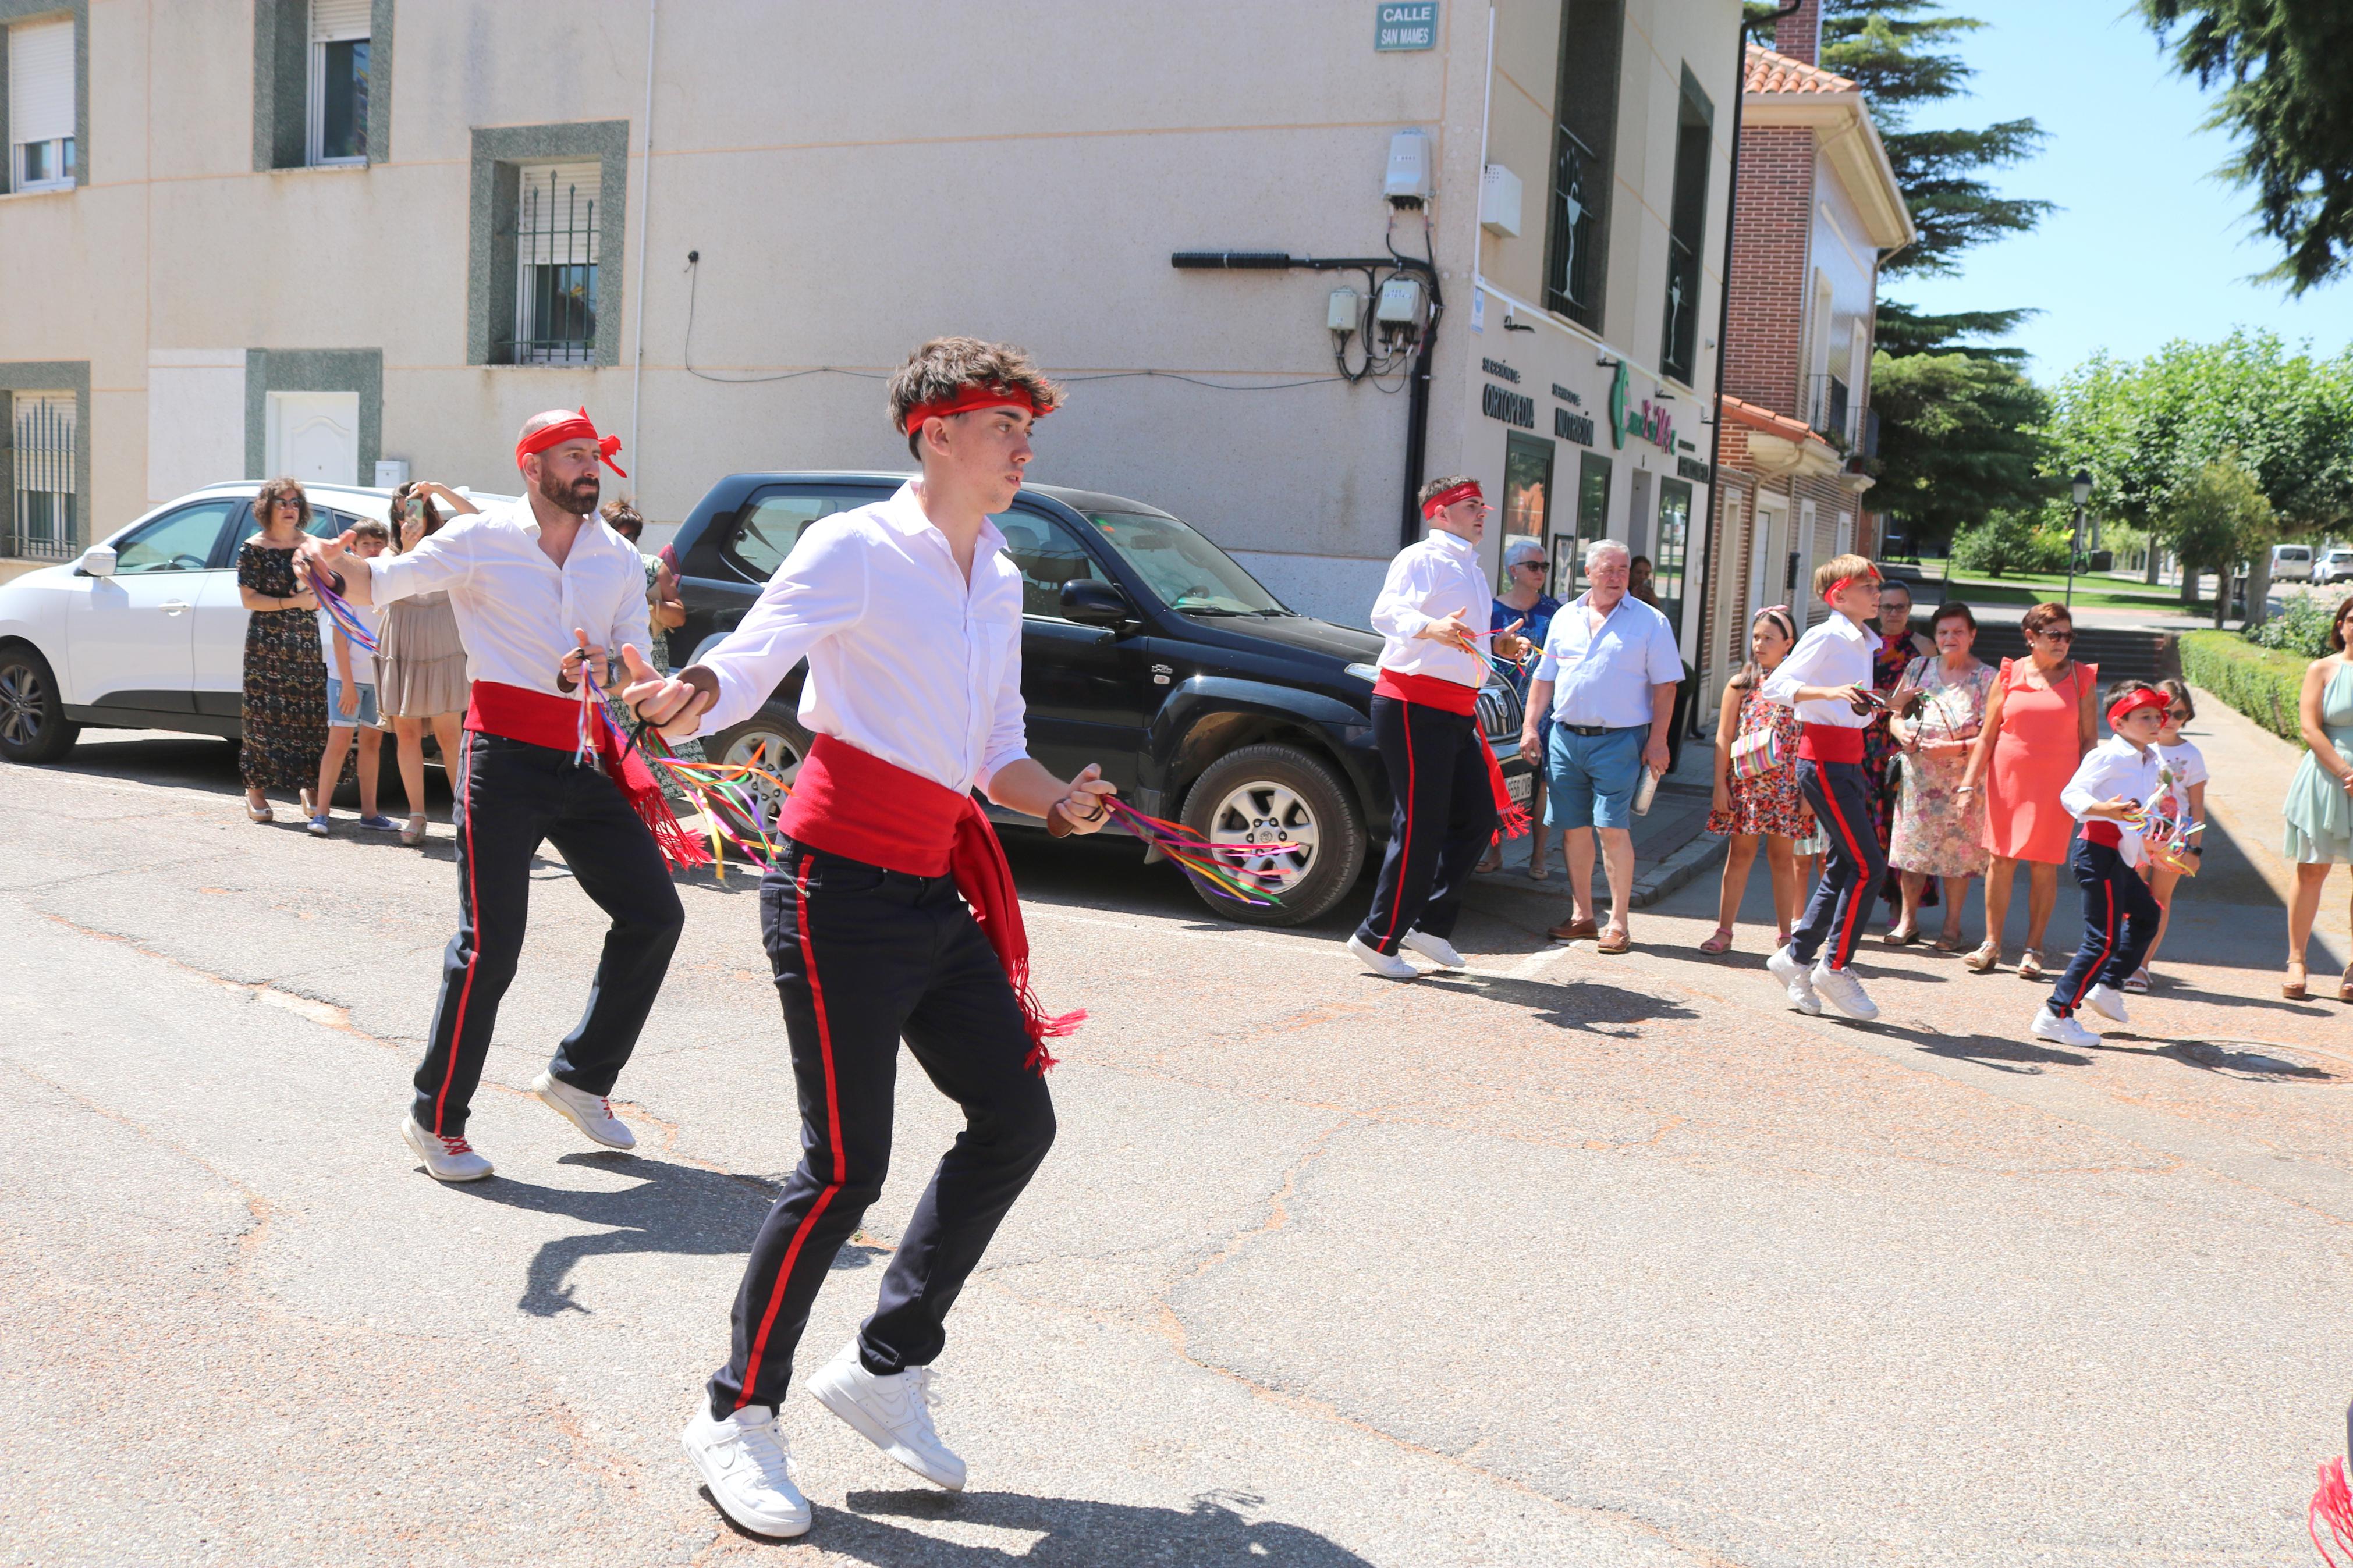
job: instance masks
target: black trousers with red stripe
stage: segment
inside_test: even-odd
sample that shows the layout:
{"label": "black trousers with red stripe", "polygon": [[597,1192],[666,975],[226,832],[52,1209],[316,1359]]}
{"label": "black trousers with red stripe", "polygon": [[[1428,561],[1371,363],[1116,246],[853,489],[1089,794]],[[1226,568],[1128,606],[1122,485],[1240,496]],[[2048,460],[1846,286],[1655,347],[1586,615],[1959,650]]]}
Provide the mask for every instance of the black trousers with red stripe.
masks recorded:
{"label": "black trousers with red stripe", "polygon": [[1885,854],[1880,847],[1871,811],[1872,792],[1865,768],[1860,763],[1820,761],[1800,756],[1797,774],[1803,794],[1827,840],[1825,864],[1801,921],[1793,931],[1790,942],[1791,956],[1810,965],[1827,949],[1827,968],[1844,969],[1867,925],[1886,872]]}
{"label": "black trousers with red stripe", "polygon": [[801,1113],[803,1157],[757,1234],[733,1310],[732,1356],[709,1383],[710,1407],[718,1420],[746,1405],[777,1406],[786,1394],[796,1345],[829,1266],[881,1190],[890,1161],[898,1045],[902,1039],[935,1086],[963,1109],[966,1125],[932,1174],[881,1283],[878,1304],[858,1336],[866,1368],[885,1376],[934,1360],[944,1344],[944,1320],[1002,1220],[1048,1152],[1057,1124],[1043,1077],[1024,1064],[1031,1046],[1022,1011],[998,959],[948,877],[913,877],[793,844],[760,889],[763,934],[780,994]]}
{"label": "black trousers with red stripe", "polygon": [[2073,958],[2058,981],[2050,999],[2051,1009],[2060,1016],[2071,1016],[2094,983],[2119,988],[2137,970],[2158,930],[2162,911],[2151,889],[2116,847],[2079,838],[2072,848],[2071,867],[2082,889],[2085,934]]}
{"label": "black trousers with red stripe", "polygon": [[1497,815],[1476,717],[1377,695],[1371,700],[1372,734],[1388,773],[1394,799],[1392,829],[1370,911],[1356,934],[1383,953],[1395,953],[1406,932],[1417,929],[1429,935],[1450,939],[1459,917],[1461,897],[1494,831]]}
{"label": "black trousers with red stripe", "polygon": [[513,977],[525,931],[533,858],[543,841],[554,843],[581,889],[610,917],[586,1013],[557,1047],[549,1069],[557,1080],[591,1094],[609,1094],[648,1017],[683,926],[683,910],[654,837],[616,783],[595,768],[578,765],[570,752],[467,730],[456,770],[454,817],[460,907],[459,930],[445,951],[441,987],[431,1024],[427,1054],[414,1079],[413,1113],[420,1126],[444,1136],[462,1135],[504,994]]}

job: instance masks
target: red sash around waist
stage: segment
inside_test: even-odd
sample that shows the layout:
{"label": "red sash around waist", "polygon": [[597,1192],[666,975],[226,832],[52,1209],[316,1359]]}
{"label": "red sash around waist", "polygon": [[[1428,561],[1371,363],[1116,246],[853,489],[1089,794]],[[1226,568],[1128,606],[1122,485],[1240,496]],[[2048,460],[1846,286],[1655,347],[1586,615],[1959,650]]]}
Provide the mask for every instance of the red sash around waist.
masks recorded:
{"label": "red sash around waist", "polygon": [[2114,821],[2103,818],[2085,819],[2082,825],[2082,837],[2087,842],[2121,849],[2122,845],[2121,828]]}
{"label": "red sash around waist", "polygon": [[884,761],[837,738],[820,734],[797,774],[777,822],[780,832],[817,850],[911,876],[935,877],[950,873],[1008,974],[1023,1011],[1032,1046],[1026,1064],[1037,1071],[1056,1065],[1044,1042],[1072,1033],[1086,1015],[1082,1011],[1056,1016],[1046,1015],[1029,985],[1029,949],[1015,885],[999,840],[984,809],[974,797]]}
{"label": "red sash around waist", "polygon": [[1860,763],[1863,761],[1863,729],[1810,722],[1803,725],[1798,756],[1821,762]]}
{"label": "red sash around waist", "polygon": [[700,841],[685,834],[644,760],[615,726],[600,704],[488,680],[473,681],[464,729],[574,754],[585,744],[596,752],[604,768],[649,829],[666,860],[675,868],[709,864],[711,857]]}
{"label": "red sash around waist", "polygon": [[[1478,689],[1442,679],[1382,668],[1373,689],[1376,695],[1464,716],[1475,715]],[[1531,821],[1528,812],[1512,800],[1496,755],[1482,735],[1478,742],[1486,763],[1498,826],[1490,843],[1526,832]]]}

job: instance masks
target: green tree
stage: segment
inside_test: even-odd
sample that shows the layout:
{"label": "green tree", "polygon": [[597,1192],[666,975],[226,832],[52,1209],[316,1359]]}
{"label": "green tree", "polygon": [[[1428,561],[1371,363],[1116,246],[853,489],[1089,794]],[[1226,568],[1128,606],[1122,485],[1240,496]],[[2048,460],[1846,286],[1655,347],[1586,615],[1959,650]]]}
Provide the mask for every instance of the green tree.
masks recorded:
{"label": "green tree", "polygon": [[2353,59],[2353,7],[2339,0],[2136,0],[2141,14],[2159,39],[2171,48],[2176,69],[2209,90],[2220,88],[2208,125],[2233,133],[2239,150],[2221,172],[2256,194],[2254,213],[2262,232],[2284,250],[2284,259],[2264,276],[2299,293],[2343,271],[2353,258],[2353,95],[2346,88],[2348,62]]}
{"label": "green tree", "polygon": [[[2275,530],[2274,512],[2254,473],[2232,451],[2206,463],[2177,487],[2158,510],[2158,519],[2187,567],[2227,573],[2237,562],[2250,557],[2265,558]],[[2229,594],[2217,591],[2213,623],[2220,627],[2227,613]],[[2251,581],[2247,589],[2250,620],[2257,617],[2259,586]]]}
{"label": "green tree", "polygon": [[2069,543],[2067,536],[2043,530],[2031,510],[2001,508],[1954,537],[1950,564],[1957,570],[1998,578],[2010,570],[2041,574],[2065,570]]}
{"label": "green tree", "polygon": [[1956,538],[1958,531],[1999,510],[2032,511],[2055,491],[2040,429],[2049,417],[2049,400],[2006,358],[1964,352],[1917,353],[1898,356],[1882,348],[1873,363],[1873,404],[1883,418],[1879,454],[1881,482],[1872,500],[1901,521],[1903,532],[1919,551]]}

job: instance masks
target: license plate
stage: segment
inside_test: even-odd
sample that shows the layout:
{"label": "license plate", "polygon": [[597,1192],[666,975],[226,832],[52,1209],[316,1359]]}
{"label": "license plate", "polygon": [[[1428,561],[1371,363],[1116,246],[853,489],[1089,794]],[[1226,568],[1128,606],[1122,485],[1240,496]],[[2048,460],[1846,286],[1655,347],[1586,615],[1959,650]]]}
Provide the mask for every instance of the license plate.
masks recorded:
{"label": "license plate", "polygon": [[1514,803],[1526,802],[1532,799],[1535,778],[1533,771],[1505,776],[1507,795]]}

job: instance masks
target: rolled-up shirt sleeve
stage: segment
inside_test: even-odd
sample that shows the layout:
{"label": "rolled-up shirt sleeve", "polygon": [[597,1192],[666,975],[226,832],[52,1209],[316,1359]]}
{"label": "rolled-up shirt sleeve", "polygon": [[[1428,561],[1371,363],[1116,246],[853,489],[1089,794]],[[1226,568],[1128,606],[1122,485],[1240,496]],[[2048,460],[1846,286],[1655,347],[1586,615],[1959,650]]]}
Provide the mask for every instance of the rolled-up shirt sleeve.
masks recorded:
{"label": "rolled-up shirt sleeve", "polygon": [[1648,679],[1653,685],[1680,682],[1683,676],[1683,668],[1673,627],[1662,616],[1652,626],[1652,635],[1649,641],[1647,659]]}
{"label": "rolled-up shirt sleeve", "polygon": [[856,623],[865,613],[869,589],[865,552],[848,526],[827,518],[808,526],[737,628],[697,662],[715,678],[718,698],[699,721],[697,734],[711,734],[754,714],[791,669],[825,637]]}
{"label": "rolled-up shirt sleeve", "polygon": [[1437,619],[1420,610],[1430,586],[1418,568],[1419,557],[1402,554],[1391,563],[1369,616],[1374,629],[1402,639],[1412,639]]}
{"label": "rolled-up shirt sleeve", "polygon": [[976,784],[986,793],[999,769],[1028,757],[1026,740],[1026,704],[1021,692],[1021,651],[1017,636],[1001,680]]}
{"label": "rolled-up shirt sleeve", "polygon": [[378,606],[419,594],[444,591],[462,585],[470,575],[480,526],[470,513],[419,541],[414,548],[398,555],[380,555],[368,561],[370,601]]}

